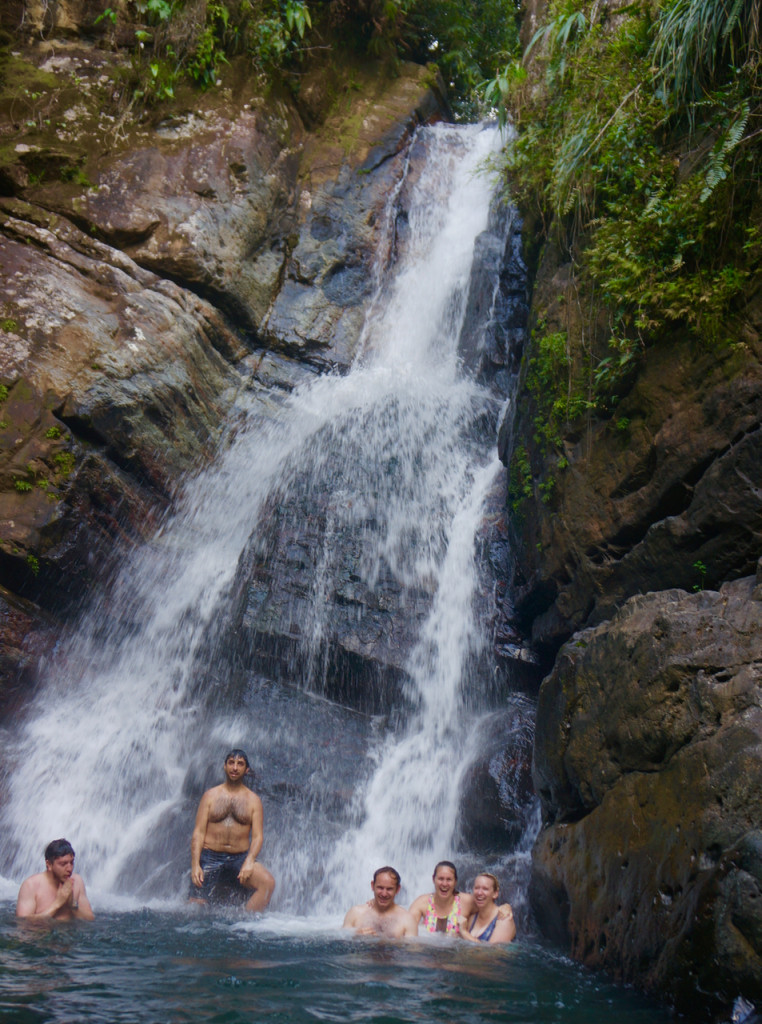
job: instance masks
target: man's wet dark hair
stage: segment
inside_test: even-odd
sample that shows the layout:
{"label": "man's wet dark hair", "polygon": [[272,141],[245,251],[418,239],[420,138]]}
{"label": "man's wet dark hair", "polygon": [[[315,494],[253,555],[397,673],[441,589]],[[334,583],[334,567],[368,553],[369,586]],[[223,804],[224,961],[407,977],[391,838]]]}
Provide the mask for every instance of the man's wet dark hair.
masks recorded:
{"label": "man's wet dark hair", "polygon": [[65,838],[60,838],[49,843],[44,852],[44,858],[46,862],[52,862],[58,858],[70,855],[74,856],[74,850],[70,843]]}
{"label": "man's wet dark hair", "polygon": [[375,884],[378,876],[383,873],[387,873],[394,877],[398,888],[401,886],[401,876],[397,870],[390,866],[385,866],[375,870],[373,877],[373,883]]}
{"label": "man's wet dark hair", "polygon": [[230,758],[241,757],[245,761],[247,768],[251,768],[247,754],[243,750],[239,748],[235,748],[226,754],[223,763],[226,763]]}

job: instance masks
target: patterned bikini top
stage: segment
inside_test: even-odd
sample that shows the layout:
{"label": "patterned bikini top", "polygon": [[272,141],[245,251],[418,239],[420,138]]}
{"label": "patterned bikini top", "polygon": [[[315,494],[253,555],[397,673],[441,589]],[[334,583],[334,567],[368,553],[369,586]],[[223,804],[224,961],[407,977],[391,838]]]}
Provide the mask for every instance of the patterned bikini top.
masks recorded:
{"label": "patterned bikini top", "polygon": [[[461,901],[460,894],[455,894],[452,909],[446,918],[446,927],[445,931],[450,934],[455,934],[459,933],[459,922],[458,920],[461,915]],[[429,895],[427,904],[423,919],[423,926],[427,932],[434,933],[441,929],[437,928],[438,917],[437,912],[432,895]]]}

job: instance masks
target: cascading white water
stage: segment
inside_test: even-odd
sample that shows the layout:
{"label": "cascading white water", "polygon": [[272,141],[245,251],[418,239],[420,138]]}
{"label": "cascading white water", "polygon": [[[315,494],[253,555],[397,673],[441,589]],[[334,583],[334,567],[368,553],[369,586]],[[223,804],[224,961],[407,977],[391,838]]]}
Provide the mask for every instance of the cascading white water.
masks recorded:
{"label": "cascading white water", "polygon": [[[189,481],[176,511],[149,545],[131,556],[105,609],[97,607],[43,669],[44,683],[17,737],[7,737],[8,799],[3,821],[4,859],[15,878],[39,866],[40,851],[51,838],[64,834],[73,841],[94,890],[122,892],[126,867],[143,853],[147,834],[184,827],[183,849],[192,823],[176,821],[185,777],[201,746],[227,747],[230,737],[295,746],[301,742],[286,719],[262,722],[222,708],[211,722],[194,685],[198,656],[211,624],[222,617],[241,554],[260,529],[268,502],[286,502],[295,488],[336,468],[328,518],[304,641],[312,672],[319,674],[319,650],[331,627],[326,583],[336,558],[330,537],[344,525],[374,522],[364,534],[360,574],[371,588],[382,566],[408,587],[424,587],[433,597],[408,668],[415,711],[399,733],[373,749],[367,790],[356,797],[355,826],[337,842],[315,819],[285,821],[280,834],[266,837],[265,860],[282,883],[277,897],[287,909],[309,905],[310,895],[294,896],[309,860],[321,859],[335,883],[325,897],[327,908],[363,894],[372,869],[387,860],[398,865],[417,891],[426,885],[434,860],[450,854],[456,825],[458,784],[471,759],[480,716],[467,712],[462,688],[466,663],[485,641],[473,612],[474,542],[485,496],[499,468],[491,446],[482,444],[474,427],[493,398],[472,380],[459,374],[457,346],[466,303],[474,240],[487,225],[493,182],[479,169],[499,144],[495,130],[441,126],[430,130],[428,162],[411,189],[409,232],[390,283],[381,273],[379,292],[364,332],[362,353],[349,375],[321,377],[299,387],[264,428],[254,410],[236,429],[214,466]],[[320,690],[315,679],[301,679],[303,686]],[[309,832],[308,847],[293,839]]]}

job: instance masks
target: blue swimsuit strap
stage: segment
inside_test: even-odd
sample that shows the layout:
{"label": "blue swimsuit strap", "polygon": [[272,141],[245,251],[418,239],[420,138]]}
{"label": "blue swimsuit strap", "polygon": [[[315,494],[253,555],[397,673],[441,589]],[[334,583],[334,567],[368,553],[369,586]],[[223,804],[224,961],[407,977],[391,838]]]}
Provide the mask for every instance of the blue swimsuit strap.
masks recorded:
{"label": "blue swimsuit strap", "polygon": [[[477,936],[473,936],[479,941],[489,941],[494,931],[498,918],[497,913],[496,915],[485,929]],[[472,922],[469,926],[469,931],[471,930],[476,920],[477,915],[474,915]]]}

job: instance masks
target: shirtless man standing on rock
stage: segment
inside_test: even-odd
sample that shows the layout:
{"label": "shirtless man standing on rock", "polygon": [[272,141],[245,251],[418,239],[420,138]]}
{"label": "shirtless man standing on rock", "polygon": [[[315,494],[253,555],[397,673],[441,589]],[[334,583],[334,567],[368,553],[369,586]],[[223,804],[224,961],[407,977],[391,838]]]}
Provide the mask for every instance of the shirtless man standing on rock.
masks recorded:
{"label": "shirtless man standing on rock", "polygon": [[249,770],[249,761],[244,751],[235,748],[224,759],[225,782],[205,792],[200,802],[191,841],[191,890],[189,898],[194,902],[205,903],[214,898],[217,882],[238,883],[243,889],[253,890],[245,909],[259,913],[267,907],[275,886],[275,880],[268,870],[256,861],[263,842],[263,811],[261,799],[246,786],[244,780]]}
{"label": "shirtless man standing on rock", "polygon": [[410,912],[395,903],[395,898],[400,889],[401,883],[400,875],[393,867],[385,866],[375,871],[371,885],[374,900],[353,907],[347,912],[343,924],[343,928],[354,928],[357,935],[373,935],[390,938],[418,935],[418,923]]}
{"label": "shirtless man standing on rock", "polygon": [[81,876],[73,872],[74,850],[66,839],[57,839],[47,845],[44,855],[46,870],[27,878],[21,885],[17,898],[16,916],[31,921],[53,920],[58,921],[85,920],[92,921],[95,917],[85,891],[85,886]]}

